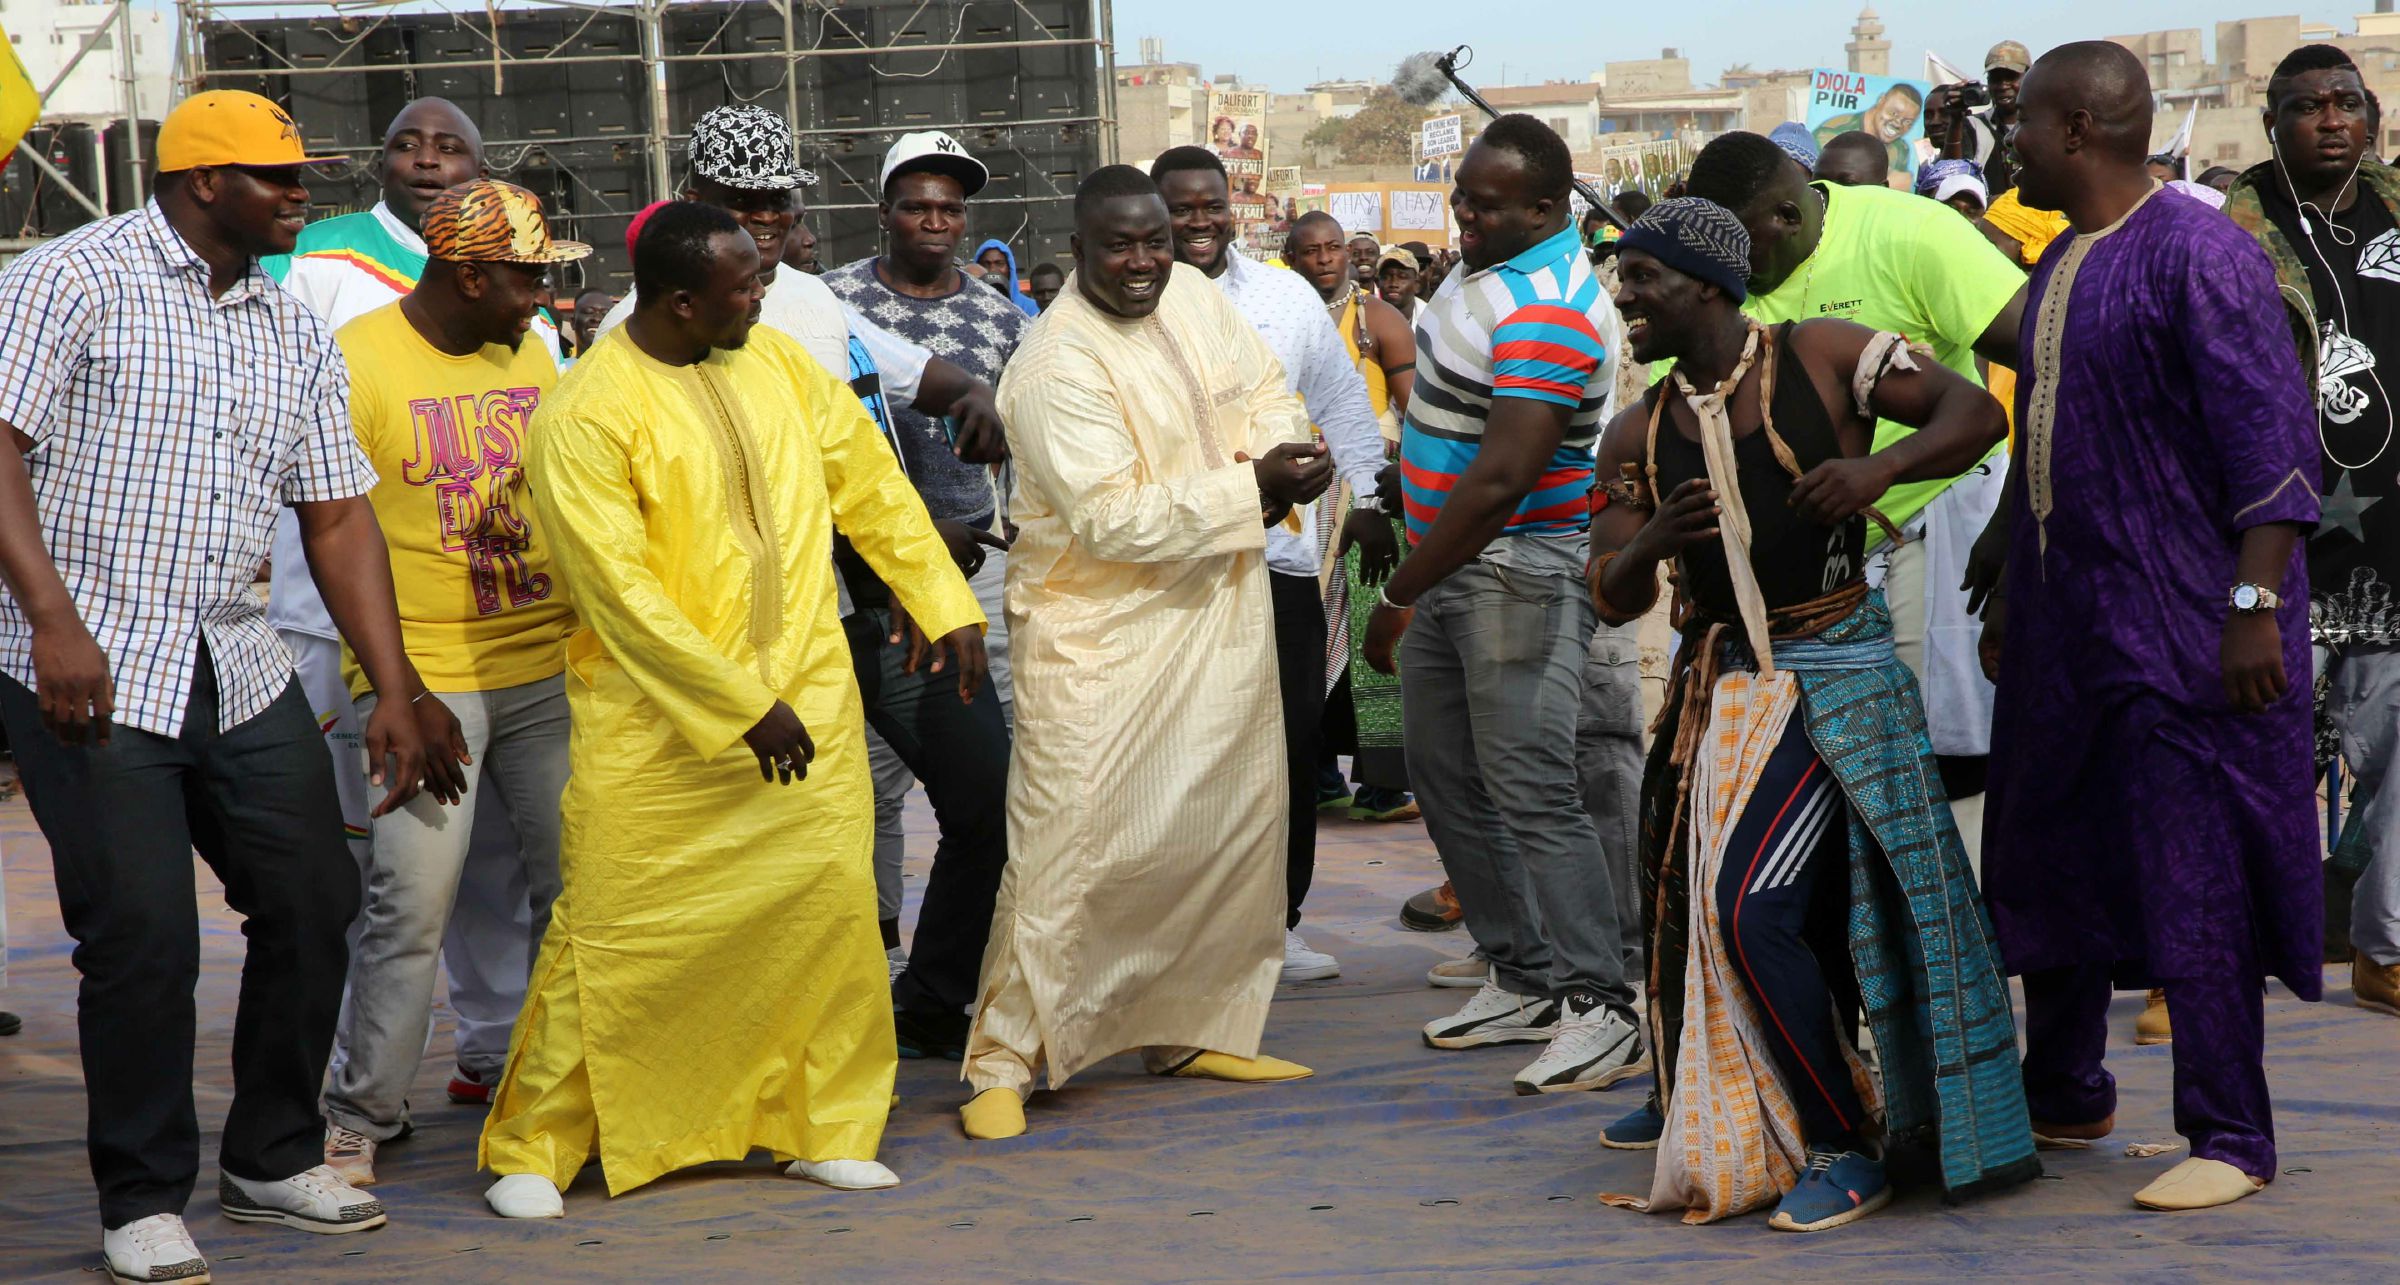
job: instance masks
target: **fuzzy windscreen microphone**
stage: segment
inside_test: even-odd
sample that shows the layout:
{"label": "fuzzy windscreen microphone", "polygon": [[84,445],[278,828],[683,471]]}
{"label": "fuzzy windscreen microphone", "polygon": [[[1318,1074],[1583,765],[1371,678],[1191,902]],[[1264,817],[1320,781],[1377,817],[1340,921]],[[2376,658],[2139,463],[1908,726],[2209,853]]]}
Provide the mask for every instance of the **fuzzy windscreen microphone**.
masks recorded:
{"label": "fuzzy windscreen microphone", "polygon": [[1451,88],[1449,81],[1436,65],[1441,53],[1434,51],[1413,53],[1400,62],[1392,78],[1392,88],[1410,106],[1427,107],[1440,100]]}

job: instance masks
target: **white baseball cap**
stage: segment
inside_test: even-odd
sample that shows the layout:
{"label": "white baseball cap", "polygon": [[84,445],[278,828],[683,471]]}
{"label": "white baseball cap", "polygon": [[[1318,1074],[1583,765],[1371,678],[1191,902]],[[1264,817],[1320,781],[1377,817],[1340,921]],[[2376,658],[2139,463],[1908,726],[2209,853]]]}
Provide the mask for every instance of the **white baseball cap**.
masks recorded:
{"label": "white baseball cap", "polygon": [[985,186],[989,177],[988,169],[949,134],[936,130],[903,134],[886,153],[878,188],[887,193],[893,179],[905,173],[922,171],[949,175],[961,184],[964,195],[972,197]]}

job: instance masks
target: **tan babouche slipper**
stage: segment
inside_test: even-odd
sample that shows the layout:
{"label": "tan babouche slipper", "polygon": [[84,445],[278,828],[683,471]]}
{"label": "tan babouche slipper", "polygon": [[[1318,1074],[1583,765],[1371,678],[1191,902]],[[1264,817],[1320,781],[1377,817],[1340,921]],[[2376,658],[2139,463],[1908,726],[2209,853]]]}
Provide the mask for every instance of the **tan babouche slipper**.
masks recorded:
{"label": "tan babouche slipper", "polygon": [[2266,1183],[2223,1161],[2194,1156],[2179,1163],[2134,1195],[2136,1204],[2147,1209],[2174,1211],[2204,1209],[2230,1204],[2263,1189]]}

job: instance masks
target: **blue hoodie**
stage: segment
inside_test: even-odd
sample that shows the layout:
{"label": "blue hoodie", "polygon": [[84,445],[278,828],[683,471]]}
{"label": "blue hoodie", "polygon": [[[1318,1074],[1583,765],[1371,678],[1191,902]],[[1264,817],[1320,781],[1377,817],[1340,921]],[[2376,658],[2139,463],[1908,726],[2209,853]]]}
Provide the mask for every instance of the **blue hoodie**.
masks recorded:
{"label": "blue hoodie", "polygon": [[998,239],[988,239],[977,246],[970,262],[979,262],[986,252],[995,248],[999,249],[1008,261],[1006,288],[1005,292],[1012,303],[1028,316],[1037,316],[1040,310],[1038,305],[1021,290],[1017,262],[1013,251],[1006,242]]}

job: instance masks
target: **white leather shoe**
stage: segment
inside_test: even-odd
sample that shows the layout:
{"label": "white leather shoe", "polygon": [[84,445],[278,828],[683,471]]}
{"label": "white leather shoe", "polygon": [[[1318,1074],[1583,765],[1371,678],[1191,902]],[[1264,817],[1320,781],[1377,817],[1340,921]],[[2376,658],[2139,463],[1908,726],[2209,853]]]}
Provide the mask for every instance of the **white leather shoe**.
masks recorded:
{"label": "white leather shoe", "polygon": [[212,1279],[206,1262],[178,1214],[158,1214],[142,1218],[112,1230],[104,1230],[103,1245],[104,1263],[111,1282],[172,1282],[176,1285],[204,1285]]}
{"label": "white leather shoe", "polygon": [[487,1191],[484,1198],[494,1212],[502,1217],[516,1219],[553,1218],[563,1217],[563,1199],[559,1190],[548,1178],[533,1174],[511,1174],[500,1177]]}
{"label": "white leather shoe", "polygon": [[836,1159],[823,1161],[795,1161],[784,1171],[790,1176],[804,1178],[833,1188],[845,1190],[865,1190],[895,1187],[901,1182],[889,1167],[871,1160]]}

